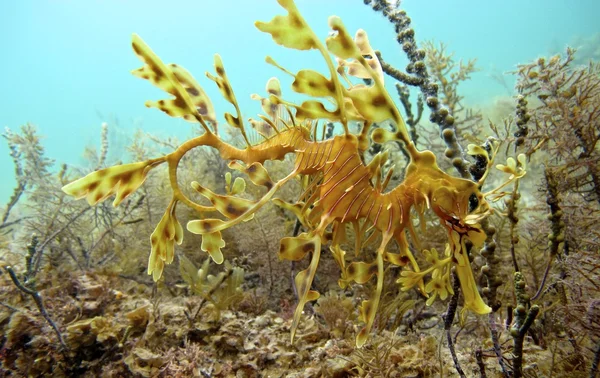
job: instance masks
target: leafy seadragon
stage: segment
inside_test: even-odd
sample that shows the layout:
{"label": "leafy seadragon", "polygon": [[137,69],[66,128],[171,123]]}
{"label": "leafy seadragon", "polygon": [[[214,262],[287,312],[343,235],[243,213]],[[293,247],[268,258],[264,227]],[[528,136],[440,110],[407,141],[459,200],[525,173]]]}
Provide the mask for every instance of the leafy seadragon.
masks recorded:
{"label": "leafy seadragon", "polygon": [[[450,270],[453,265],[461,282],[465,308],[479,314],[489,313],[490,309],[480,297],[467,255],[466,242],[479,246],[486,238],[478,222],[490,211],[485,196],[479,189],[483,182],[475,182],[450,176],[440,169],[432,151],[418,151],[408,134],[402,116],[385,88],[382,70],[365,32],[360,29],[352,39],[338,17],[331,16],[328,23],[333,31],[324,44],[306,23],[292,0],[277,0],[288,14],[274,17],[270,22],[255,22],[258,29],[271,35],[275,42],[288,48],[303,50],[318,50],[327,64],[328,76],[306,68],[294,74],[286,70],[268,56],[266,61],[294,77],[292,90],[313,97],[299,105],[283,100],[278,80],[272,78],[267,85],[268,98],[259,98],[267,115],[251,124],[266,140],[256,145],[250,144],[238,104],[220,57],[216,55],[214,61],[216,76],[207,73],[208,78],[215,82],[224,98],[234,106],[236,114],[225,113],[224,118],[231,127],[238,129],[248,146],[240,150],[219,137],[215,113],[210,100],[195,79],[181,66],[163,63],[138,35],[133,35],[132,47],[145,66],[132,72],[173,96],[169,99],[145,102],[147,106],[157,108],[172,116],[199,123],[204,130],[203,134],[184,143],[172,153],[146,161],[116,166],[97,171],[63,187],[64,192],[79,198],[85,197],[91,206],[115,194],[115,207],[143,184],[149,171],[162,163],[167,163],[173,195],[165,213],[152,234],[148,272],[156,280],[160,279],[165,264],[171,264],[174,258],[174,245],[182,243],[184,230],[176,217],[176,206],[181,203],[201,213],[218,211],[226,219],[206,218],[189,221],[187,231],[202,235],[202,247],[218,265],[223,262],[222,248],[225,244],[220,232],[252,217],[264,205],[270,200],[295,214],[307,231],[295,237],[283,237],[279,252],[279,258],[296,261],[312,255],[308,268],[298,273],[295,279],[299,300],[291,326],[292,341],[306,302],[316,300],[319,295],[311,286],[318,265],[323,244],[327,244],[341,270],[340,286],[354,282],[362,284],[376,276],[376,286],[373,295],[360,306],[360,318],[365,324],[355,340],[358,346],[363,345],[373,324],[383,288],[385,263],[406,267],[398,281],[406,290],[416,285],[424,295],[445,297],[451,291]],[[246,174],[253,183],[266,188],[266,193],[255,202],[235,195],[243,191],[244,182],[234,182],[226,195],[219,195],[193,181],[192,187],[211,202],[212,206],[204,206],[193,201],[183,193],[177,181],[177,166],[187,152],[198,146],[209,146],[217,150],[222,158],[230,162],[229,166]],[[407,231],[419,249],[417,233],[413,226],[411,213],[416,212],[421,218],[426,209],[432,209],[448,232],[448,246],[442,259],[435,250],[424,252],[431,267],[422,271],[408,246]],[[361,158],[372,142],[383,143],[390,141],[400,141],[411,158],[403,182],[391,190],[383,192],[391,176],[382,177],[381,168],[387,157],[385,153],[376,156],[366,165]],[[355,232],[356,257],[365,243],[381,239],[373,261],[347,261],[346,253],[341,247],[349,223]],[[272,198],[284,184],[301,174],[311,179],[297,204]],[[263,164],[267,160],[283,159],[286,154],[295,154],[294,168],[286,177],[273,182]],[[316,123],[320,120],[334,121],[343,127],[344,133],[327,140],[316,139]],[[512,175],[508,183],[522,176],[525,172],[513,162],[501,168]],[[372,124],[390,120],[395,126],[395,132],[376,127],[369,136]],[[356,135],[350,133],[348,124],[352,121],[361,123],[363,129]],[[388,245],[393,240],[398,243],[399,253],[388,252]],[[349,76],[367,80],[368,84],[352,84]],[[432,278],[426,286],[423,279],[430,274]],[[488,154],[479,147],[478,154]]]}

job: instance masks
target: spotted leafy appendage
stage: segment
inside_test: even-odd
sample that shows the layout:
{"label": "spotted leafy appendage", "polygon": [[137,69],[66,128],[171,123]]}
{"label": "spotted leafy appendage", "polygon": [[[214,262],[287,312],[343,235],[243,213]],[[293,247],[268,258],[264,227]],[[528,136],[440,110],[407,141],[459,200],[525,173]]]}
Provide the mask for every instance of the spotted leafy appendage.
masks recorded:
{"label": "spotted leafy appendage", "polygon": [[295,278],[295,283],[298,296],[298,303],[293,318],[291,329],[291,339],[293,341],[302,313],[305,304],[309,301],[313,301],[319,299],[319,292],[310,289],[312,284],[320,258],[321,244],[321,237],[317,234],[308,234],[304,233],[296,237],[288,237],[282,239],[279,253],[279,258],[293,261],[297,261],[303,258],[308,252],[312,252],[312,256],[310,264],[308,268],[299,272]]}
{"label": "spotted leafy appendage", "polygon": [[225,246],[225,242],[223,239],[220,231],[215,231],[215,232],[202,235],[201,249],[209,254],[212,259],[215,263],[219,264],[223,263],[224,259],[221,249]]}
{"label": "spotted leafy appendage", "polygon": [[132,35],[132,47],[139,58],[146,64],[142,67],[131,72],[133,75],[148,80],[157,87],[172,95],[173,99],[146,102],[146,107],[155,107],[173,117],[182,117],[186,120],[200,122],[208,131],[205,120],[216,126],[216,119],[211,102],[202,89],[189,73],[183,68],[173,64],[169,65],[164,64],[161,60],[144,42],[136,33]]}
{"label": "spotted leafy appendage", "polygon": [[247,166],[245,166],[238,162],[231,162],[229,165],[230,168],[235,169],[248,175],[251,181],[256,185],[260,186],[264,186],[270,190],[274,184],[270,177],[267,170],[263,165],[257,162],[251,164]]}
{"label": "spotted leafy appendage", "polygon": [[148,171],[154,167],[153,161],[146,161],[115,166],[99,170],[92,173],[63,187],[62,190],[66,193],[79,199],[85,197],[88,203],[92,206],[104,200],[115,193],[116,195],[112,206],[117,206],[126,198],[141,186],[146,178]]}
{"label": "spotted leafy appendage", "polygon": [[[364,30],[360,29],[355,33],[354,41],[359,49],[362,57],[364,58],[368,65],[383,82],[384,79],[383,70],[379,60],[369,42],[367,34]],[[372,77],[371,73],[356,59],[352,59],[349,61],[338,58],[337,60],[340,68],[347,68],[346,73],[350,76],[362,79],[371,79]]]}
{"label": "spotted leafy appendage", "polygon": [[148,273],[153,276],[154,281],[158,281],[162,274],[165,264],[171,264],[174,258],[174,243],[180,245],[183,240],[183,229],[177,218],[175,213],[176,205],[176,201],[171,201],[162,218],[151,235],[151,252],[148,265]]}
{"label": "spotted leafy appendage", "polygon": [[279,4],[288,11],[288,15],[284,16],[280,15],[276,16],[268,23],[257,21],[254,25],[261,31],[271,34],[273,39],[276,43],[292,49],[305,50],[313,49],[317,47],[318,42],[313,32],[301,16],[296,6],[292,0],[278,0]]}
{"label": "spotted leafy appendage", "polygon": [[215,209],[223,215],[230,219],[236,218],[247,212],[256,202],[230,195],[220,195],[213,192],[209,189],[202,186],[197,182],[193,181],[192,184],[192,188],[209,200],[213,204]]}

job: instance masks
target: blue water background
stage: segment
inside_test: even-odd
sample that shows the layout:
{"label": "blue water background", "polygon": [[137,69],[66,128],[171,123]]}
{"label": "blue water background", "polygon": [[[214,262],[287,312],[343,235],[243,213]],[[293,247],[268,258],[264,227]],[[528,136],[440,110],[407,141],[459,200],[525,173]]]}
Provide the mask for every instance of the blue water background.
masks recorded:
{"label": "blue water background", "polygon": [[[253,25],[255,20],[267,21],[283,11],[274,0],[183,1],[63,0],[8,0],[0,2],[0,70],[2,77],[0,96],[0,126],[17,130],[23,123],[34,123],[45,137],[43,141],[48,156],[60,163],[83,164],[81,156],[85,145],[99,145],[101,122],[109,122],[113,159],[129,160],[124,147],[136,128],[161,136],[187,137],[191,134],[191,125],[144,106],[144,101],[165,98],[162,93],[147,82],[134,77],[128,72],[142,65],[130,48],[130,33],[138,33],[165,62],[175,62],[185,67],[197,78],[213,100],[218,115],[233,108],[222,100],[214,84],[203,75],[205,71],[213,72],[213,54],[220,53],[246,119],[260,112],[259,105],[248,97],[253,93],[264,94],[265,82],[272,76],[285,77],[278,69],[264,63],[265,56],[270,55],[281,64],[293,71],[309,67],[324,71],[325,66],[318,54],[288,50],[274,44],[269,35],[259,32]],[[484,105],[507,93],[506,89],[489,77],[490,73],[512,71],[517,64],[562,49],[578,36],[587,37],[599,32],[600,0],[507,0],[503,1],[461,0],[404,0],[403,6],[412,18],[418,41],[433,40],[445,42],[458,58],[477,58],[481,70],[460,88],[468,105]],[[374,48],[382,51],[387,61],[403,69],[407,59],[396,42],[393,28],[385,19],[358,0],[297,0],[298,7],[319,36],[324,38],[328,35],[327,17],[332,14],[339,15],[352,33],[359,28],[365,29]],[[3,139],[0,143],[0,203],[5,203],[15,184],[12,161]],[[287,77],[284,82],[284,95],[290,93]]]}

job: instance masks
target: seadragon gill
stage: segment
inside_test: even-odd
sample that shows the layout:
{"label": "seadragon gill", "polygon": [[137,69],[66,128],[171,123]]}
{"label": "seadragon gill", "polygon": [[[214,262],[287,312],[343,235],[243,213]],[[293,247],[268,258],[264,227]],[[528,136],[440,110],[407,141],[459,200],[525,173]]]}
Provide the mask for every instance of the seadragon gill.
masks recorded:
{"label": "seadragon gill", "polygon": [[[228,125],[239,130],[246,143],[246,148],[238,149],[219,136],[215,112],[210,100],[195,79],[181,66],[164,63],[137,35],[133,35],[132,47],[145,66],[133,71],[134,75],[147,80],[172,96],[168,99],[146,102],[146,106],[158,108],[169,115],[199,123],[205,133],[184,143],[171,153],[150,160],[101,169],[65,186],[63,191],[77,198],[85,197],[92,206],[115,194],[115,207],[143,184],[149,171],[166,162],[173,194],[166,211],[152,234],[148,271],[155,281],[160,279],[165,265],[173,262],[175,243],[182,244],[184,231],[176,216],[176,206],[181,203],[201,214],[217,211],[226,219],[202,218],[187,223],[187,231],[202,235],[202,247],[218,265],[223,262],[222,247],[226,244],[220,232],[250,218],[270,200],[294,214],[307,231],[295,237],[283,237],[278,254],[281,259],[296,261],[311,255],[308,268],[298,273],[295,279],[299,300],[291,328],[292,341],[306,302],[316,300],[320,294],[311,289],[323,245],[327,244],[341,271],[340,286],[356,283],[363,284],[375,277],[376,285],[371,298],[361,303],[359,319],[365,324],[355,339],[358,346],[364,345],[373,324],[383,288],[385,263],[404,267],[398,282],[404,290],[415,287],[432,302],[438,296],[443,299],[453,292],[450,280],[451,267],[455,267],[464,297],[464,308],[478,314],[491,312],[479,294],[467,253],[467,241],[479,247],[486,237],[479,223],[490,211],[486,196],[498,196],[500,188],[485,194],[480,191],[484,178],[477,182],[450,176],[440,169],[432,152],[418,150],[410,138],[401,114],[384,86],[384,75],[364,30],[359,30],[353,39],[337,16],[329,17],[332,32],[323,43],[308,25],[292,0],[277,0],[288,15],[278,15],[268,22],[255,22],[258,29],[271,35],[276,43],[288,48],[303,50],[318,50],[327,64],[329,76],[307,69],[292,74],[269,57],[265,60],[294,78],[292,90],[313,97],[299,105],[283,100],[278,80],[273,78],[267,84],[268,97],[252,96],[260,100],[265,114],[249,123],[266,140],[256,145],[250,145],[236,98],[219,55],[214,58],[216,76],[207,73],[207,77],[216,83],[223,97],[233,105],[236,114],[224,113]],[[220,195],[194,181],[190,185],[213,205],[207,206],[194,202],[183,193],[177,181],[177,167],[183,155],[198,146],[209,146],[217,150],[222,158],[230,162],[229,167],[243,173],[256,185],[266,187],[266,193],[256,201],[240,198],[245,183],[237,181],[228,186],[227,195]],[[409,248],[407,233],[419,251],[418,233],[413,226],[412,213],[421,216],[429,209],[435,213],[448,234],[448,244],[441,258],[435,249],[422,251],[431,266],[422,270]],[[387,154],[376,155],[367,165],[361,157],[372,143],[384,143],[400,141],[411,158],[403,182],[393,189],[383,192],[391,175],[382,177],[381,169]],[[299,176],[308,178],[305,191],[296,203],[289,203],[273,197],[285,183]],[[286,177],[273,182],[263,164],[267,160],[283,159],[286,154],[295,154],[294,168]],[[326,140],[317,138],[316,125],[319,120],[334,121],[343,127],[343,134]],[[497,166],[511,175],[501,188],[518,179],[525,173],[522,158],[519,166],[510,158],[507,166]],[[355,258],[350,259],[341,246],[345,240],[347,224],[355,231]],[[381,240],[373,261],[359,261],[362,245],[374,240]],[[352,121],[361,123],[362,129],[357,135],[350,133],[348,123]],[[388,120],[395,126],[395,131],[370,126]],[[470,146],[470,150],[488,157],[488,168],[494,158],[481,148]],[[388,246],[393,239],[398,245],[399,253],[388,252]],[[362,79],[360,84],[352,84],[350,77]]]}

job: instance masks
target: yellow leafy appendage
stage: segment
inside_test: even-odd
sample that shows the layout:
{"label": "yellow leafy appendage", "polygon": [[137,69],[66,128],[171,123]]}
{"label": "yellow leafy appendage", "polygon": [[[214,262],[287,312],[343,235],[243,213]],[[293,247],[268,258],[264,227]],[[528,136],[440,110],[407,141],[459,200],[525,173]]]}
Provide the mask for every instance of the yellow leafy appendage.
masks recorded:
{"label": "yellow leafy appendage", "polygon": [[[360,29],[352,39],[339,18],[331,17],[328,22],[334,33],[323,42],[315,35],[291,0],[277,0],[288,13],[256,24],[258,29],[271,35],[275,42],[288,48],[319,51],[328,66],[328,76],[306,68],[293,74],[268,57],[266,61],[293,77],[292,90],[312,98],[298,105],[282,98],[279,80],[272,78],[267,84],[267,97],[251,95],[260,102],[265,114],[249,123],[266,140],[251,146],[234,92],[220,57],[215,55],[215,75],[206,74],[217,85],[222,95],[235,108],[235,114],[224,113],[227,124],[241,132],[247,147],[239,149],[221,139],[212,103],[195,79],[183,67],[164,63],[137,35],[133,35],[132,48],[145,65],[133,74],[149,81],[172,96],[168,99],[147,102],[146,106],[158,108],[168,115],[199,123],[204,130],[203,134],[184,143],[170,154],[143,162],[121,165],[94,172],[64,187],[64,191],[78,198],[85,197],[93,205],[116,193],[115,206],[143,184],[149,170],[162,163],[167,163],[173,196],[165,213],[151,236],[151,252],[147,271],[155,280],[160,279],[165,265],[173,261],[175,244],[182,244],[183,230],[175,215],[177,204],[182,203],[199,213],[219,212],[224,218],[200,218],[187,223],[187,231],[202,235],[201,249],[209,254],[213,261],[220,264],[224,258],[221,250],[225,245],[221,231],[248,220],[269,201],[287,210],[300,220],[306,231],[297,237],[283,237],[278,255],[282,259],[296,261],[311,255],[310,266],[296,275],[295,282],[299,298],[291,329],[293,340],[305,302],[316,300],[320,296],[312,287],[323,245],[327,245],[340,269],[340,287],[355,283],[364,284],[376,278],[373,295],[361,303],[359,319],[365,324],[357,336],[357,346],[364,344],[373,325],[383,289],[385,263],[404,267],[398,282],[406,290],[415,287],[432,302],[437,297],[444,299],[452,292],[450,269],[455,266],[465,300],[464,308],[482,315],[491,311],[479,295],[467,253],[467,241],[478,247],[486,239],[479,222],[490,211],[485,196],[499,197],[501,188],[524,175],[524,161],[519,158],[519,167],[513,159],[497,168],[511,175],[506,183],[487,194],[480,193],[482,183],[449,176],[438,167],[434,154],[429,151],[418,151],[410,138],[400,113],[384,86],[382,69],[365,32]],[[239,178],[231,183],[231,175],[227,176],[227,194],[219,195],[197,182],[191,182],[192,189],[210,201],[211,206],[199,205],[182,192],[177,180],[177,167],[183,156],[192,148],[206,145],[217,150],[222,159],[229,161],[229,167],[245,174],[253,184],[266,188],[266,193],[255,201],[238,197],[246,189],[246,182]],[[409,247],[408,238],[420,249],[418,231],[413,228],[412,218],[414,214],[422,218],[424,211],[436,213],[448,234],[448,245],[441,258],[435,249],[421,251],[430,266],[422,270]],[[384,193],[391,176],[381,177],[382,167],[388,157],[387,153],[379,154],[366,166],[361,158],[371,143],[402,142],[410,158],[403,183]],[[263,165],[266,160],[282,159],[289,153],[296,155],[293,170],[284,178],[274,182]],[[305,189],[297,203],[289,203],[273,197],[285,183],[302,175]],[[343,127],[344,133],[327,140],[317,139],[317,121],[337,122]],[[364,246],[380,239],[374,260],[362,261],[360,253]],[[349,254],[341,247],[346,239],[347,224],[355,233],[355,253]],[[372,123],[390,121],[394,126],[394,131],[376,127],[369,136]],[[349,132],[348,121],[357,121],[363,125],[357,136]],[[351,78],[369,79],[370,84],[352,84]],[[391,253],[387,245],[394,240],[400,252]],[[476,209],[468,208],[473,199],[478,203]],[[468,151],[480,152],[475,146]]]}

